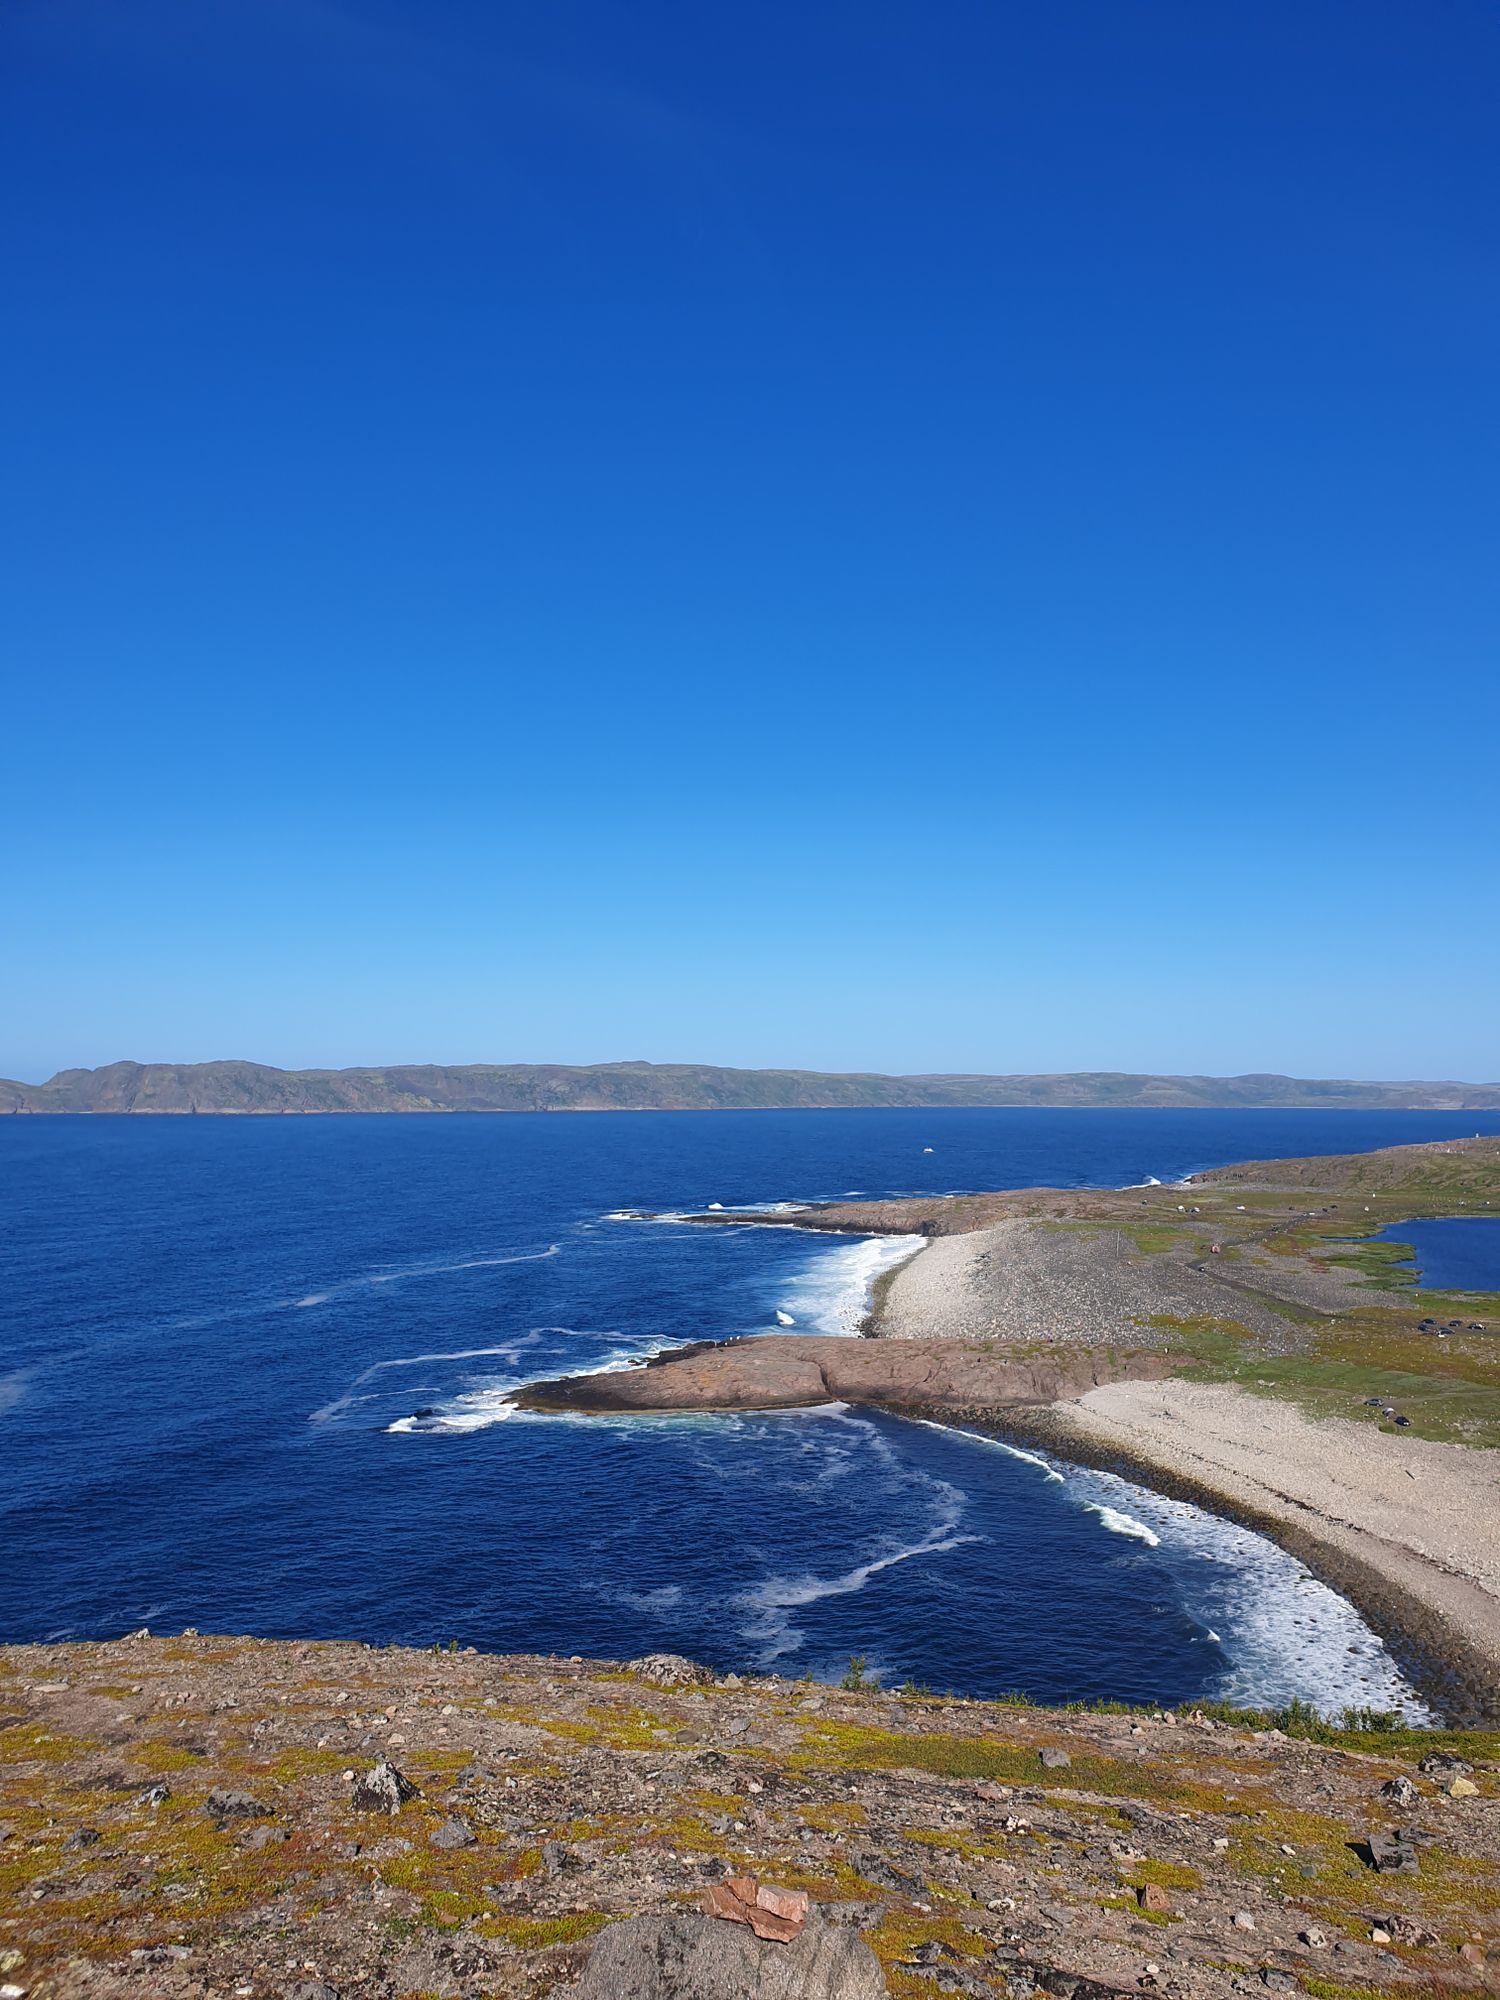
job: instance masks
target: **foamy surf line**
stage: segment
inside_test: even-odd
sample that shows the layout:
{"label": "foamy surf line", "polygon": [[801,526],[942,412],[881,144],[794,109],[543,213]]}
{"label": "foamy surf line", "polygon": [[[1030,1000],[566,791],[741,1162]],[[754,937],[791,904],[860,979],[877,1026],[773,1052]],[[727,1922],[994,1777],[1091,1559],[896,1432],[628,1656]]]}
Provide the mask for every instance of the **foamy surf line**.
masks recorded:
{"label": "foamy surf line", "polygon": [[875,1286],[880,1278],[924,1249],[927,1239],[916,1235],[863,1237],[819,1250],[802,1270],[791,1275],[779,1289],[776,1307],[778,1323],[810,1327],[822,1333],[840,1336],[856,1336],[871,1305]]}
{"label": "foamy surf line", "polygon": [[[540,1381],[555,1380],[554,1373],[487,1383],[386,1424],[386,1434],[454,1434],[474,1432],[531,1412],[521,1412],[513,1399],[518,1393]],[[680,1343],[673,1340],[650,1339],[615,1345],[596,1363],[567,1371],[572,1378],[622,1372],[645,1363]],[[519,1358],[516,1349],[535,1344],[546,1335],[618,1341],[620,1336],[566,1327],[540,1327],[507,1348],[473,1352],[505,1354],[514,1361]],[[353,1399],[352,1394],[329,1408],[335,1413]],[[468,1356],[460,1355],[415,1357],[419,1359],[460,1359]],[[406,1364],[382,1362],[377,1368]],[[324,1417],[328,1412],[318,1412],[311,1422]],[[554,1421],[550,1416],[537,1416],[538,1421]]]}
{"label": "foamy surf line", "polygon": [[404,1267],[382,1268],[281,1303],[282,1310],[312,1308],[372,1286],[398,1283],[417,1278],[426,1278],[547,1260],[559,1254],[560,1244],[553,1243],[540,1250],[485,1257],[475,1257],[450,1262],[421,1264]]}
{"label": "foamy surf line", "polygon": [[1383,1642],[1354,1608],[1286,1551],[1264,1537],[1183,1501],[1169,1499],[1114,1474],[1057,1464],[1048,1457],[963,1428],[922,1419],[923,1425],[1035,1466],[1047,1480],[1062,1483],[1073,1502],[1097,1519],[1102,1530],[1141,1545],[1141,1559],[1159,1562],[1172,1578],[1205,1642],[1221,1648],[1225,1663],[1209,1691],[1214,1698],[1241,1705],[1277,1707],[1301,1699],[1328,1716],[1353,1706],[1402,1711],[1410,1724],[1432,1724],[1437,1718],[1402,1672]]}

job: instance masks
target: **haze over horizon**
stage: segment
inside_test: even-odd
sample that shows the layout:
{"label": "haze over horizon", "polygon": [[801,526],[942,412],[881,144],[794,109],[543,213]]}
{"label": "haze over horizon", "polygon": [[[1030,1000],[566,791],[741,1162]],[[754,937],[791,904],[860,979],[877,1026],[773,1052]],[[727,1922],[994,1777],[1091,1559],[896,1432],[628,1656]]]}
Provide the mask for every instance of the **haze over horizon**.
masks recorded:
{"label": "haze over horizon", "polygon": [[454,0],[50,2],[0,20],[0,164],[14,199],[0,223],[8,474],[0,514],[7,676],[0,1076],[37,1082],[74,1065],[243,1058],[280,1066],[647,1059],[895,1074],[1080,1071],[1483,1081],[1500,1075],[1500,846],[1491,767],[1499,729],[1499,16],[1477,0],[1428,11],[1387,0],[1253,8],[847,4],[739,9]]}

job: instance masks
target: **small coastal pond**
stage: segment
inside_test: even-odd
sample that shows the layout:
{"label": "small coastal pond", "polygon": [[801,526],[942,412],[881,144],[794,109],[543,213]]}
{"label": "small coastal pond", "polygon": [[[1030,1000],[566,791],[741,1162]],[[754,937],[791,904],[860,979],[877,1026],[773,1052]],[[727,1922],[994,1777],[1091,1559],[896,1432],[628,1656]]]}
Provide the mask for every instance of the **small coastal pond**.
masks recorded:
{"label": "small coastal pond", "polygon": [[[1391,1225],[1369,1240],[1411,1246],[1415,1254],[1416,1284],[1423,1289],[1500,1293],[1500,1216],[1414,1220]],[[1402,1264],[1394,1268],[1404,1276],[1408,1267]]]}

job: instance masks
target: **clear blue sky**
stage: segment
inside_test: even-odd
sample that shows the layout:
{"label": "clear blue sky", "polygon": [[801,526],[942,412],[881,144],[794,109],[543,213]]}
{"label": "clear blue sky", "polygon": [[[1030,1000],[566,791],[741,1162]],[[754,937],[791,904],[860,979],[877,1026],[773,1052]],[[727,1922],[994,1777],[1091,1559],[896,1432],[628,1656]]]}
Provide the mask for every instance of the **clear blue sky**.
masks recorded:
{"label": "clear blue sky", "polygon": [[754,7],[611,0],[11,0],[0,15],[5,771],[0,790],[0,1073],[37,1078],[66,1063],[246,1055],[277,1063],[645,1057],[848,1068],[1287,1070],[1317,1074],[1500,1077],[1500,565],[1500,15],[1490,0],[1055,0],[763,0]]}

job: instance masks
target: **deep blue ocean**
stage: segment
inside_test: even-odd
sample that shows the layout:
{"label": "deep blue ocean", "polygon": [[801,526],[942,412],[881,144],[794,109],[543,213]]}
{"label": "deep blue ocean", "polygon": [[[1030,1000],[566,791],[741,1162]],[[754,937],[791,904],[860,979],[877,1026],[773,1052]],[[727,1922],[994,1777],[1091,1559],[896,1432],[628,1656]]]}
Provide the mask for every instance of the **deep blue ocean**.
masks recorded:
{"label": "deep blue ocean", "polygon": [[1245,1158],[1330,1152],[1500,1129],[1500,1119],[1467,1114],[1014,1111],[293,1118],[11,1118],[0,1121],[0,1639],[114,1635],[141,1625],[611,1656],[671,1648],[732,1668],[836,1677],[856,1652],[887,1680],[976,1693],[1023,1689],[1039,1699],[1408,1701],[1399,1667],[1348,1606],[1261,1538],[1107,1476],[1055,1466],[987,1439],[839,1407],[762,1417],[588,1419],[505,1416],[504,1390],[540,1375],[622,1363],[680,1340],[773,1330],[778,1309],[808,1329],[851,1330],[876,1269],[904,1246],[766,1228],[623,1221],[615,1213],[1044,1183],[1124,1185]]}

